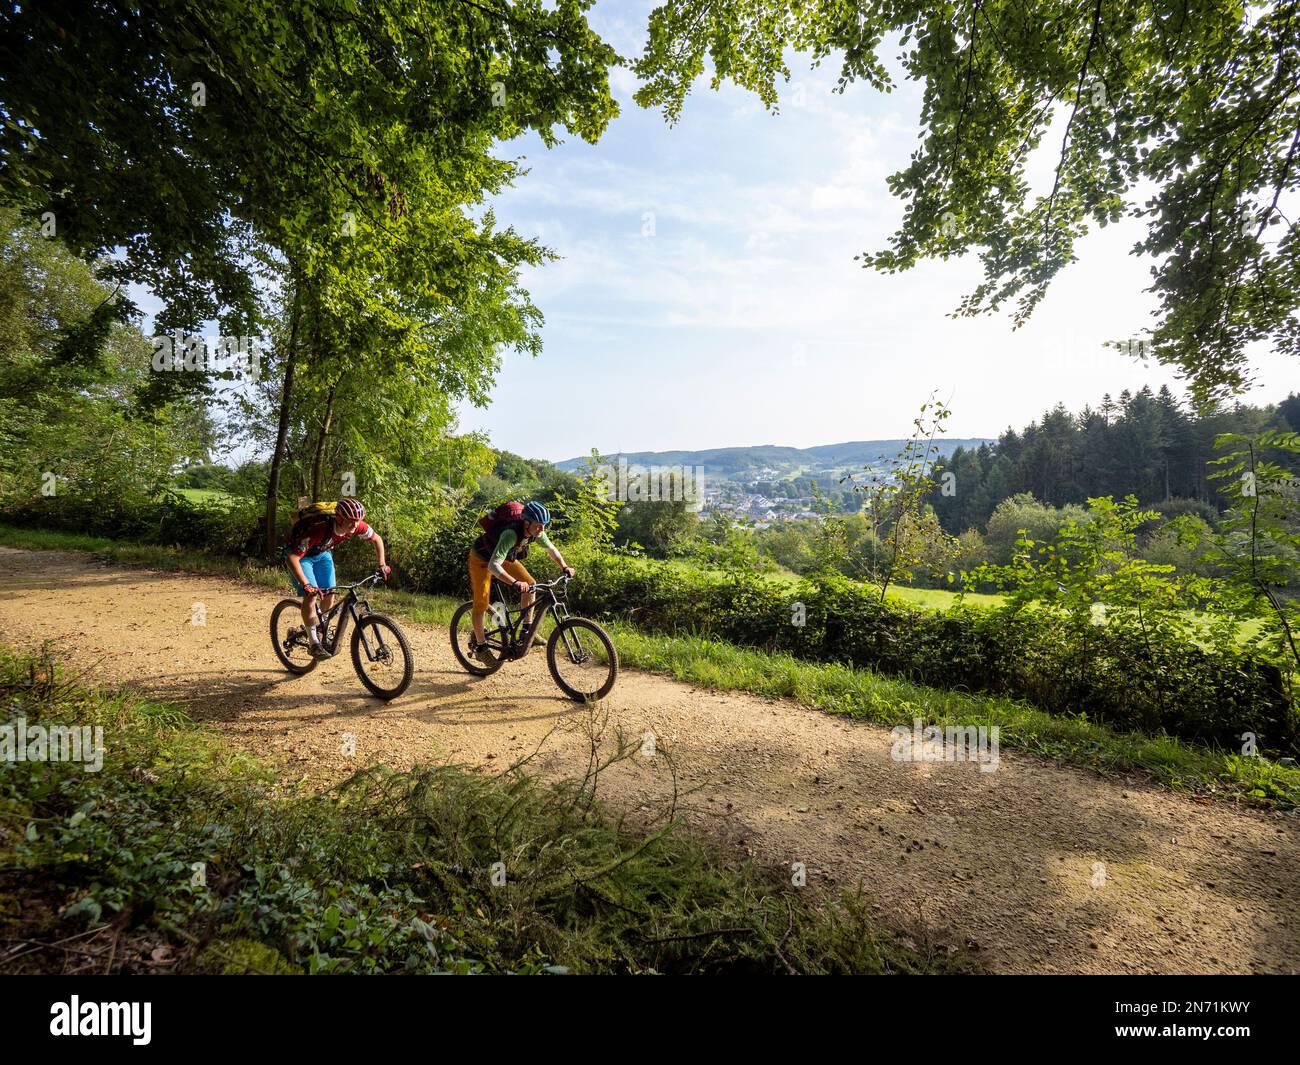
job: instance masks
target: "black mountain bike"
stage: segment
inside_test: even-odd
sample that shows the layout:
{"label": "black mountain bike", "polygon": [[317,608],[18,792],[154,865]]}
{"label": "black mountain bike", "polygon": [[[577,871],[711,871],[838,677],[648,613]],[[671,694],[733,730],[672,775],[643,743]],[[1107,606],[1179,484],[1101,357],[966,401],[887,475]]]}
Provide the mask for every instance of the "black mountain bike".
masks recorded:
{"label": "black mountain bike", "polygon": [[[362,683],[372,694],[386,701],[400,696],[410,684],[413,673],[413,656],[405,635],[390,617],[372,611],[368,601],[359,597],[357,590],[384,579],[378,572],[362,581],[333,589],[347,593],[322,617],[317,599],[316,611],[321,645],[333,655],[341,645],[350,620],[354,625],[351,642],[351,656],[355,670]],[[302,623],[300,599],[285,599],[276,605],[271,615],[270,632],[275,653],[286,669],[297,675],[310,673],[320,661],[311,654],[306,628]],[[322,594],[331,590],[321,589]]]}
{"label": "black mountain bike", "polygon": [[498,596],[484,618],[484,648],[490,661],[482,662],[475,656],[478,649],[472,626],[472,602],[462,603],[453,616],[450,629],[453,652],[463,669],[477,676],[488,676],[496,672],[508,659],[522,659],[532,647],[545,617],[553,618],[555,626],[548,639],[546,650],[548,666],[555,682],[568,697],[578,702],[592,702],[606,697],[615,685],[619,667],[618,656],[610,637],[600,626],[589,620],[569,615],[565,599],[569,577],[562,576],[552,581],[531,585],[537,594],[533,604],[531,624],[525,623],[523,610],[510,611],[495,580],[492,587]]}

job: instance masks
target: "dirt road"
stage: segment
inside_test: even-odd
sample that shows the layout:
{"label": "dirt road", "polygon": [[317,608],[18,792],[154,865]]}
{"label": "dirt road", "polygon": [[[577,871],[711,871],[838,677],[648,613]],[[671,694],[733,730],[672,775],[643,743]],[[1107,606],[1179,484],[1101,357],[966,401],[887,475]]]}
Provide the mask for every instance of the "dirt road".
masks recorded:
{"label": "dirt road", "polygon": [[[670,751],[688,823],[768,862],[803,863],[813,892],[861,883],[877,903],[881,919],[941,946],[968,944],[983,967],[996,972],[1300,972],[1300,818],[1195,802],[1139,781],[1115,781],[1004,750],[997,772],[982,772],[971,762],[916,763],[891,760],[889,730],[762,697],[706,692],[654,675],[626,671],[604,706],[606,743],[616,728],[636,740],[652,730],[661,755],[622,763],[600,779],[604,800],[633,810],[662,802],[671,791]],[[541,746],[534,768],[546,774],[582,773],[587,763],[592,713],[564,699],[549,678],[541,651],[483,681],[457,669],[442,628],[405,624],[416,658],[416,677],[405,697],[385,706],[366,695],[343,654],[301,679],[286,674],[273,656],[266,628],[271,608],[281,595],[224,580],[106,567],[86,554],[0,549],[0,641],[27,648],[50,638],[96,684],[124,684],[179,703],[252,752],[314,777],[337,778],[368,762],[451,761],[500,769]],[[204,604],[206,625],[190,624],[194,603]],[[356,757],[343,755],[344,733],[355,735]]]}

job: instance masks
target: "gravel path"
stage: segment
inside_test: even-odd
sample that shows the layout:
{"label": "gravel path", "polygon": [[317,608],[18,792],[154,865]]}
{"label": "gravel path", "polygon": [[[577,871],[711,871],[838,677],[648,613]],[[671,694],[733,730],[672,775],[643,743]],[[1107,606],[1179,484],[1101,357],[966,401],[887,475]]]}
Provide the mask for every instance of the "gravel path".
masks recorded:
{"label": "gravel path", "polygon": [[[1116,781],[1005,750],[994,773],[967,762],[916,763],[892,761],[890,731],[779,700],[704,691],[654,675],[627,670],[598,712],[564,700],[548,675],[542,650],[482,681],[458,670],[443,628],[404,623],[416,657],[416,677],[405,696],[385,706],[364,693],[345,653],[298,679],[281,669],[270,648],[267,620],[280,595],[227,580],[109,567],[84,554],[0,549],[0,641],[29,649],[50,638],[93,683],[122,684],[181,703],[252,752],[311,778],[335,779],[370,761],[405,767],[417,761],[447,761],[499,769],[537,750],[532,767],[546,775],[582,774],[594,733],[607,748],[619,730],[637,744],[652,730],[659,754],[621,763],[600,777],[601,794],[615,809],[653,810],[678,790],[680,811],[695,828],[771,863],[803,863],[813,892],[863,884],[884,920],[935,946],[966,945],[987,969],[1006,973],[1300,972],[1300,819],[1198,802],[1138,781]],[[190,625],[194,602],[205,607],[206,625]],[[356,757],[343,756],[345,732],[355,736]]]}

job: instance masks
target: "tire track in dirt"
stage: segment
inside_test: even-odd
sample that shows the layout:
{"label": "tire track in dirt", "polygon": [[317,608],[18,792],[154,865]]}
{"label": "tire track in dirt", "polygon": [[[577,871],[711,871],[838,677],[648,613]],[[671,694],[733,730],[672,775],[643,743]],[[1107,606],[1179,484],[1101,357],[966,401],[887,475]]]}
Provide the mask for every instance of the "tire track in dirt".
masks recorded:
{"label": "tire track in dirt", "polygon": [[[626,670],[598,715],[563,698],[548,675],[542,650],[482,681],[457,668],[443,628],[403,623],[416,657],[415,679],[405,696],[385,706],[364,693],[344,652],[303,678],[287,675],[274,657],[266,630],[271,609],[282,595],[226,580],[106,566],[86,554],[0,549],[0,641],[29,649],[51,638],[90,682],[131,687],[179,703],[252,752],[313,779],[334,780],[371,761],[404,768],[418,761],[452,761],[498,771],[540,747],[532,768],[546,775],[582,774],[596,729],[607,746],[620,728],[636,744],[653,730],[661,756],[621,763],[600,777],[600,795],[615,808],[650,811],[673,795],[672,758],[683,818],[695,828],[770,863],[804,862],[810,889],[819,892],[863,884],[883,921],[939,944],[976,944],[979,963],[992,971],[1017,973],[1296,972],[1300,969],[1300,822],[1293,816],[1198,803],[1137,780],[1119,781],[1004,750],[998,771],[983,773],[972,763],[902,763],[891,760],[889,730],[776,700],[740,693],[710,693],[655,675]],[[193,603],[205,604],[206,625],[190,625]],[[355,735],[356,758],[341,754],[345,732]],[[1106,880],[1094,887],[1096,862],[1105,863]]]}

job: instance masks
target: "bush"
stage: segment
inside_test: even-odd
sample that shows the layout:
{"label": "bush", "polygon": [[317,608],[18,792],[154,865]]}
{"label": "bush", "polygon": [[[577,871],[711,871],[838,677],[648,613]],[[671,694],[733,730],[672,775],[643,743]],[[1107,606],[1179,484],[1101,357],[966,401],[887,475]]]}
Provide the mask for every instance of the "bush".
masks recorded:
{"label": "bush", "polygon": [[166,491],[159,498],[120,505],[76,494],[63,494],[12,505],[0,515],[4,522],[24,528],[40,528],[96,535],[146,544],[180,547],[219,554],[241,555],[260,552],[261,506],[254,501],[236,498],[222,503],[195,503],[178,494]]}
{"label": "bush", "polygon": [[1175,498],[1170,500],[1151,504],[1151,508],[1168,520],[1189,515],[1199,518],[1212,528],[1216,526],[1220,516],[1218,510],[1211,505],[1199,500],[1183,498]]}
{"label": "bush", "polygon": [[477,510],[463,510],[455,514],[447,523],[439,526],[411,548],[409,555],[395,556],[395,563],[405,583],[416,590],[468,598],[467,555],[473,541],[481,531],[476,524],[481,512]]}
{"label": "bush", "polygon": [[726,580],[679,564],[594,552],[573,560],[581,572],[569,595],[574,611],[633,622],[646,631],[704,636],[817,661],[871,669],[932,687],[1017,697],[1051,713],[1086,716],[1117,728],[1162,733],[1212,745],[1239,748],[1241,732],[1255,732],[1267,749],[1285,752],[1300,750],[1300,729],[1276,668],[1244,654],[1202,648],[1174,639],[1139,641],[1097,625],[1082,631],[1056,612],[958,607],[942,612],[923,611],[890,601],[882,604],[875,589],[835,574],[821,575],[792,586],[754,576]]}
{"label": "bush", "polygon": [[1184,515],[1170,520],[1148,535],[1142,548],[1142,555],[1147,561],[1158,564],[1175,566],[1177,573],[1207,575],[1213,573],[1215,568],[1207,562],[1205,556],[1210,552],[1213,531],[1210,525],[1197,515]]}
{"label": "bush", "polygon": [[1023,532],[1035,541],[1050,542],[1064,522],[1070,518],[1082,519],[1084,513],[1083,509],[1073,505],[1057,508],[1039,501],[1030,493],[1021,493],[1003,500],[988,519],[985,538],[988,558],[995,563],[1008,564],[1017,550],[1017,542]]}

